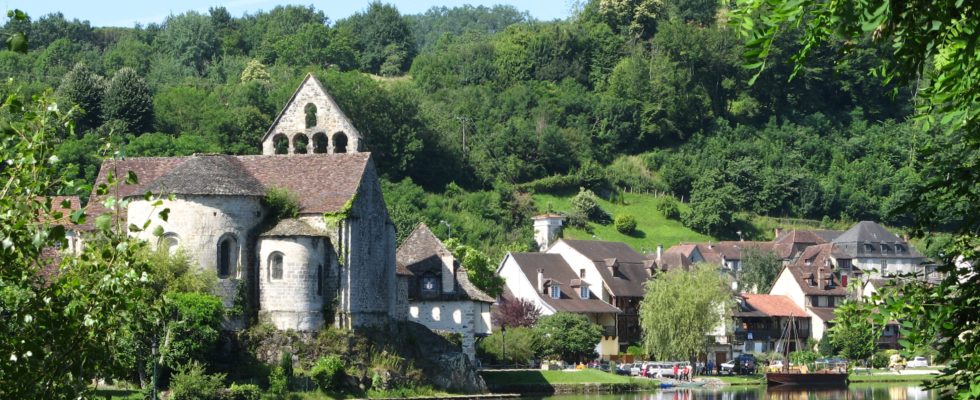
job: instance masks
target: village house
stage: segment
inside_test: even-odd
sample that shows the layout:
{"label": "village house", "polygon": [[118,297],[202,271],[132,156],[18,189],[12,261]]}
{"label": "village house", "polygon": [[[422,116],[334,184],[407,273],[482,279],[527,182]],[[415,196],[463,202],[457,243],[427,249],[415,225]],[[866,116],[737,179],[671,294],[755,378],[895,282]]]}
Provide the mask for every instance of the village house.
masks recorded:
{"label": "village house", "polygon": [[[733,333],[733,348],[743,353],[748,352],[764,353],[780,351],[788,346],[790,352],[804,349],[806,344],[805,340],[810,336],[809,327],[810,319],[807,313],[793,302],[788,296],[744,293],[736,296],[738,309],[733,315],[735,322]],[[795,341],[787,341],[786,331],[791,322],[793,325]]]}
{"label": "village house", "polygon": [[[307,75],[262,139],[263,155],[242,156],[203,154],[184,157],[135,157],[104,161],[96,185],[108,182],[110,173],[119,178],[132,170],[138,178],[138,183],[123,184],[113,189],[112,196],[130,201],[121,212],[122,226],[141,226],[145,220],[152,221],[148,229],[129,232],[134,236],[185,254],[191,263],[218,276],[218,294],[228,309],[243,305],[280,329],[315,331],[329,324],[344,328],[385,325],[389,320],[402,318],[397,307],[397,285],[395,269],[395,230],[387,211],[376,170],[370,154],[362,151],[362,137],[325,89],[312,75]],[[295,218],[276,219],[265,197],[273,189],[284,191],[298,203],[299,213]],[[92,214],[100,214],[103,196],[93,193]],[[243,326],[240,318],[227,321],[229,329]],[[167,220],[158,217],[159,211],[169,209]],[[144,198],[145,193],[152,193],[154,198]]]}
{"label": "village house", "polygon": [[408,236],[397,250],[398,272],[400,287],[398,304],[408,308],[403,313],[409,321],[417,322],[434,331],[454,333],[461,335],[462,350],[472,361],[476,360],[476,339],[488,335],[492,332],[490,309],[495,300],[470,282],[465,268],[424,223],[420,223]]}

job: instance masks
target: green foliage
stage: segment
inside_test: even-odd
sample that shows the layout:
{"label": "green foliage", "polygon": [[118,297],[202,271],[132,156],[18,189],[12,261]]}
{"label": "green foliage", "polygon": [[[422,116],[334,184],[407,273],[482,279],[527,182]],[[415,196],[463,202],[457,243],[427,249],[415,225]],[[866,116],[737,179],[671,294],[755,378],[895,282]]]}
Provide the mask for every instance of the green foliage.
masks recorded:
{"label": "green foliage", "polygon": [[870,307],[865,307],[852,301],[845,301],[845,303],[835,309],[835,324],[827,332],[833,345],[838,349],[841,356],[851,360],[862,360],[870,358],[875,352],[877,339],[881,336],[881,328],[874,325],[871,320]]}
{"label": "green foliage", "polygon": [[260,400],[262,393],[258,385],[252,384],[243,384],[233,383],[228,389],[228,393],[230,400]]}
{"label": "green foliage", "polygon": [[294,376],[293,365],[293,355],[287,351],[282,353],[278,367],[282,369],[283,373],[287,379],[287,381]]}
{"label": "green foliage", "polygon": [[190,293],[172,293],[167,296],[169,307],[169,314],[174,316],[173,320],[167,325],[165,334],[162,340],[160,350],[164,364],[173,368],[194,361],[204,361],[217,342],[224,314],[224,306],[219,298],[210,294]]}
{"label": "green foliage", "polygon": [[630,215],[623,214],[615,216],[614,225],[617,231],[624,234],[632,234],[636,231],[637,223],[636,219]]}
{"label": "green foliage", "polygon": [[58,89],[58,94],[70,104],[76,104],[80,108],[77,119],[79,129],[98,127],[101,123],[101,107],[102,99],[106,89],[106,84],[104,78],[82,63],[75,65],[69,73],[65,74]]}
{"label": "green foliage", "polygon": [[171,379],[170,386],[170,399],[177,400],[223,400],[224,379],[225,374],[207,374],[202,364],[197,362],[193,362],[178,368],[176,372]]}
{"label": "green foliage", "polygon": [[691,359],[705,351],[705,338],[731,310],[731,296],[726,279],[719,274],[715,265],[699,264],[690,270],[678,269],[671,270],[648,281],[646,285],[646,295],[640,305],[640,324],[643,334],[642,343],[646,353],[653,355],[657,359]]}
{"label": "green foliage", "polygon": [[269,387],[267,392],[272,395],[277,399],[284,399],[288,392],[288,379],[282,367],[280,366],[275,366],[271,371],[269,377]]}
{"label": "green foliage", "polygon": [[827,357],[831,357],[835,356],[839,354],[839,350],[833,343],[829,334],[825,334],[820,340],[817,345],[818,353],[822,356]]}
{"label": "green foliage", "polygon": [[279,221],[283,219],[296,218],[300,211],[299,201],[296,195],[284,189],[276,188],[269,188],[263,200],[264,207],[269,210],[270,216],[270,220],[275,221]]}
{"label": "green foliage", "polygon": [[675,197],[669,196],[663,196],[657,206],[657,211],[661,213],[665,218],[675,220],[679,220],[681,216],[680,208],[679,207],[678,202]]}
{"label": "green foliage", "polygon": [[496,274],[496,262],[480,251],[472,247],[460,244],[456,239],[450,239],[445,242],[446,247],[451,251],[456,259],[465,270],[468,278],[474,285],[488,295],[495,298],[502,293],[504,282],[503,278]]}
{"label": "green foliage", "polygon": [[359,12],[344,20],[338,22],[337,29],[352,40],[353,47],[359,54],[358,64],[363,70],[377,74],[388,76],[396,75],[407,69],[416,51],[414,39],[408,25],[394,6],[373,1],[364,12]]}
{"label": "green foliage", "polygon": [[344,364],[340,357],[332,355],[319,358],[310,370],[309,375],[320,390],[328,391],[337,389],[342,381],[345,373]]}
{"label": "green foliage", "polygon": [[481,357],[490,357],[494,363],[504,363],[510,365],[523,365],[532,366],[535,359],[541,356],[545,340],[540,331],[534,328],[524,327],[508,327],[506,333],[497,331],[477,343],[477,349]]}
{"label": "green foliage", "polygon": [[559,357],[564,360],[578,362],[584,359],[590,359],[603,334],[603,327],[592,323],[583,315],[566,312],[559,312],[540,318],[534,329],[544,338],[543,355],[548,356]]}
{"label": "green foliage", "polygon": [[591,190],[580,188],[579,192],[571,201],[572,208],[568,217],[570,225],[577,226],[584,226],[589,222],[595,222],[601,224],[607,224],[611,222],[611,216],[599,206],[598,198]]}
{"label": "green foliage", "polygon": [[768,293],[783,268],[782,261],[777,254],[770,250],[754,247],[748,247],[743,254],[742,259],[741,268],[739,272],[739,282],[741,286],[741,290],[750,291],[754,293]]}
{"label": "green foliage", "polygon": [[728,228],[734,220],[733,210],[736,209],[736,189],[734,185],[717,180],[717,173],[705,173],[694,182],[691,197],[691,207],[690,211],[682,215],[683,224],[699,232],[717,236]]}
{"label": "green foliage", "polygon": [[819,354],[813,351],[805,350],[803,351],[795,351],[789,354],[790,363],[791,362],[795,364],[806,365],[812,365],[820,356]]}
{"label": "green foliage", "polygon": [[103,121],[121,121],[124,132],[116,133],[144,133],[150,129],[153,118],[153,99],[151,91],[145,80],[134,70],[130,68],[122,68],[116,72],[108,83],[102,103]]}

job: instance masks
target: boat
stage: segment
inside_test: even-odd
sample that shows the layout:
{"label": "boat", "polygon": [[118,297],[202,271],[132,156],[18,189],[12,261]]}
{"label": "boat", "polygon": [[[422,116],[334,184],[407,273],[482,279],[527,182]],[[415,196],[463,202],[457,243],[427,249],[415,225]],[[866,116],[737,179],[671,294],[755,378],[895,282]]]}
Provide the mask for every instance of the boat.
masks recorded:
{"label": "boat", "polygon": [[795,316],[791,315],[789,322],[783,332],[781,339],[783,346],[783,360],[781,368],[777,371],[767,371],[765,375],[767,383],[770,387],[781,385],[799,387],[818,387],[822,388],[835,387],[848,387],[848,374],[846,370],[834,369],[824,369],[816,371],[810,371],[805,365],[791,369],[789,365],[789,340],[799,341],[796,329]]}
{"label": "boat", "polygon": [[660,389],[679,388],[694,388],[703,387],[707,382],[702,380],[694,381],[686,381],[669,380],[660,382]]}

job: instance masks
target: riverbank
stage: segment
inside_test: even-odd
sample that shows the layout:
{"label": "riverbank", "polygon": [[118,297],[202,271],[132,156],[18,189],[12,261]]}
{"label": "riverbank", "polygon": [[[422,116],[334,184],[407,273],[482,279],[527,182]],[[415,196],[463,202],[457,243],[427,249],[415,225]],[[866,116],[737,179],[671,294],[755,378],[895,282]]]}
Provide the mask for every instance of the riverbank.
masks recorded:
{"label": "riverbank", "polygon": [[550,371],[542,370],[486,370],[481,372],[489,390],[494,393],[524,393],[547,394],[595,393],[618,393],[645,390],[651,390],[659,388],[659,381],[651,379],[630,377],[617,375],[593,369],[583,370]]}

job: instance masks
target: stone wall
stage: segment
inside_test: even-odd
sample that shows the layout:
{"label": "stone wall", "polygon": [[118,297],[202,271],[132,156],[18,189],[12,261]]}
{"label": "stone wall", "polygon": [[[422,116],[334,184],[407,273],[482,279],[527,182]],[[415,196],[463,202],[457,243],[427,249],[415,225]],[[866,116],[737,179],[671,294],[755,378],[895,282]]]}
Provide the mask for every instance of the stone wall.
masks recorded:
{"label": "stone wall", "polygon": [[[264,237],[258,241],[259,267],[258,271],[260,319],[268,320],[279,329],[285,330],[310,331],[322,329],[324,323],[323,307],[332,300],[337,291],[336,268],[333,261],[333,252],[327,240],[320,237]],[[274,254],[281,254],[283,258],[283,273],[281,279],[274,279],[270,269],[270,260]]]}
{"label": "stone wall", "polygon": [[[278,120],[263,140],[263,154],[268,155],[275,154],[274,138],[281,133],[289,139],[289,154],[295,154],[295,140],[298,135],[305,135],[309,141],[307,153],[313,153],[313,136],[319,133],[326,135],[328,142],[327,153],[335,153],[335,135],[339,133],[347,137],[346,152],[360,152],[362,139],[361,135],[331,97],[324,91],[322,87],[312,76],[308,76],[297,90],[293,98],[284,108]],[[307,128],[306,123],[306,108],[308,104],[313,104],[316,108],[317,122],[315,126]]]}
{"label": "stone wall", "polygon": [[462,349],[472,362],[476,360],[475,344],[477,335],[489,334],[490,304],[472,301],[414,301],[409,304],[408,321],[420,323],[431,330],[453,332],[462,334]]}
{"label": "stone wall", "polygon": [[[248,261],[248,245],[251,241],[250,232],[265,217],[259,197],[210,196],[181,195],[172,200],[163,200],[162,206],[154,207],[149,201],[134,199],[129,205],[127,211],[127,224],[134,224],[140,227],[148,219],[152,221],[148,228],[132,235],[156,245],[158,240],[153,234],[157,226],[162,227],[166,237],[176,239],[178,247],[184,251],[191,263],[201,269],[217,272],[219,239],[234,238],[234,252],[229,276],[219,278],[216,290],[226,307],[230,308],[234,306],[240,281],[247,279],[249,274]],[[163,221],[156,215],[166,207],[171,210],[167,221]]]}

